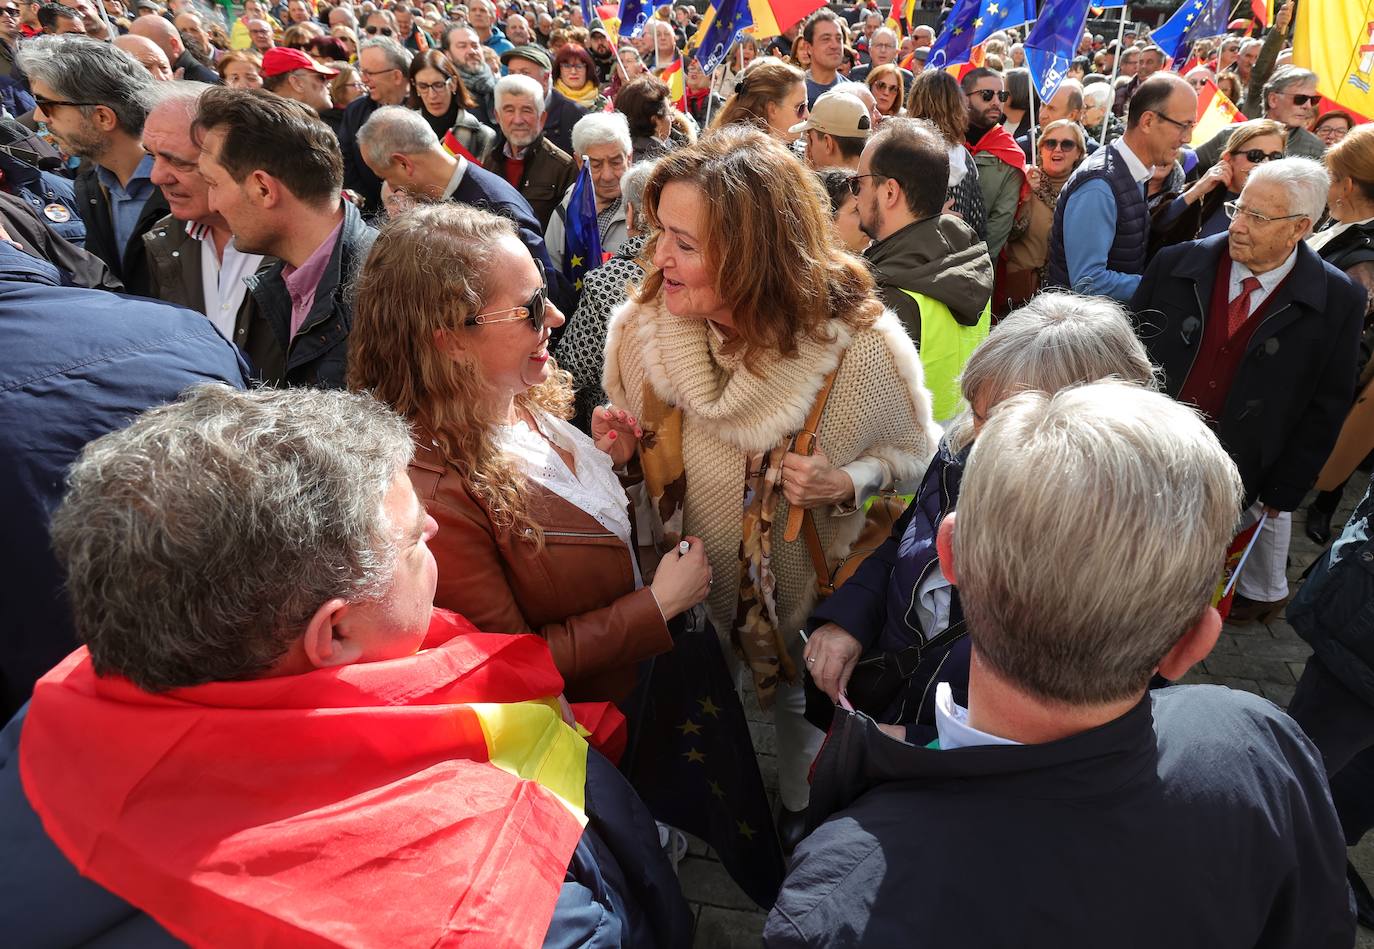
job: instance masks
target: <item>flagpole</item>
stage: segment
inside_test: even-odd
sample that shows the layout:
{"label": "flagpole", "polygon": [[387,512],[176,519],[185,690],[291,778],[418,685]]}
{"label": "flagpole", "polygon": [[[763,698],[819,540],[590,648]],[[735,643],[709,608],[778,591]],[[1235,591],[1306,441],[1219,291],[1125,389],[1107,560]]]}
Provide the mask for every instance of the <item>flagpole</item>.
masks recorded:
{"label": "flagpole", "polygon": [[1115,100],[1115,83],[1123,55],[1124,27],[1128,10],[1128,5],[1123,5],[1119,19],[1118,32],[1112,74],[1107,84],[1112,93],[1104,113],[1102,125],[1099,136],[1099,144],[1106,146],[1106,135]]}

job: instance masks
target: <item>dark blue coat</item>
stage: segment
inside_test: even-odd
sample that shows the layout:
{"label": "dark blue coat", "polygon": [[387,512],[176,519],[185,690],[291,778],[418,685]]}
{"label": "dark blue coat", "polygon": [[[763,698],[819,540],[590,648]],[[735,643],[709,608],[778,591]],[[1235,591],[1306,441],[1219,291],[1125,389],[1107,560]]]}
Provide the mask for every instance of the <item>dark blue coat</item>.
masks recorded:
{"label": "dark blue coat", "polygon": [[[1214,430],[1237,465],[1245,487],[1247,506],[1257,500],[1281,511],[1292,511],[1299,505],[1325,463],[1353,401],[1366,294],[1358,285],[1299,241],[1294,268],[1266,303],[1264,318],[1251,337]],[[1129,307],[1136,316],[1136,329],[1152,360],[1163,372],[1165,389],[1170,396],[1178,395],[1199,353],[1221,255],[1229,252],[1227,234],[1163,248],[1149,265]]]}
{"label": "dark blue coat", "polygon": [[[684,949],[692,943],[692,918],[672,870],[659,846],[656,824],[623,776],[595,750],[588,751],[585,809],[590,821],[572,857],[545,941],[545,947],[604,949],[626,946],[666,949]],[[27,705],[0,734],[0,854],[0,930],[9,949],[98,945],[103,949],[152,949],[182,945],[152,918],[80,874],[47,836],[20,783],[18,751]]]}
{"label": "dark blue coat", "polygon": [[86,442],[122,427],[146,408],[174,400],[182,390],[197,383],[224,382],[242,388],[245,368],[238,354],[203,315],[161,302],[63,286],[56,268],[0,242],[0,459],[0,504],[4,504],[5,541],[0,546],[0,715],[6,718],[27,699],[35,680],[76,646],[59,570],[49,546],[48,521],[62,495],[66,470]]}

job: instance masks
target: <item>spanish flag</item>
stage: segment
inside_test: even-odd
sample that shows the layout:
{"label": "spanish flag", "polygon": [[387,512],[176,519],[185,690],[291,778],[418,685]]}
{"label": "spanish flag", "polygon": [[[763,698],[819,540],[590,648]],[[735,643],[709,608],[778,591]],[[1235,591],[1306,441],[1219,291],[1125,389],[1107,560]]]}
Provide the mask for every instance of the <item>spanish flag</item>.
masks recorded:
{"label": "spanish flag", "polygon": [[1209,80],[1199,92],[1196,124],[1190,144],[1195,148],[1208,141],[1226,126],[1231,124],[1245,121],[1246,117],[1242,114],[1225,94],[1221,92],[1214,82]]}
{"label": "spanish flag", "polygon": [[1296,8],[1293,47],[1293,64],[1312,70],[1318,75],[1318,91],[1339,106],[1367,115],[1374,115],[1374,0],[1303,0]]}
{"label": "spanish flag", "polygon": [[88,650],[80,648],[38,682],[24,725],[18,755],[24,792],[54,843],[80,873],[147,913],[174,936],[193,945],[315,946],[541,946],[569,865],[586,823],[587,742],[562,721],[557,699],[563,683],[541,638],[477,633],[462,617],[435,610],[424,649],[414,656],[250,681],[218,682],[152,695],[122,678],[96,676]]}
{"label": "spanish flag", "polygon": [[686,112],[684,70],[683,66],[684,60],[680,55],[674,62],[663,69],[658,77],[669,87],[669,97],[676,109],[682,112]]}

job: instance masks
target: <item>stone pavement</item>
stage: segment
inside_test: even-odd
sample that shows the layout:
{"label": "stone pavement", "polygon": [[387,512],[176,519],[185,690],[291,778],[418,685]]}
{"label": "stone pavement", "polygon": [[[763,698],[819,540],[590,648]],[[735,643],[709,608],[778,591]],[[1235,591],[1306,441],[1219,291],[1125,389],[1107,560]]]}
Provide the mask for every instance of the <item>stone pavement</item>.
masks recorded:
{"label": "stone pavement", "polygon": [[[1261,694],[1282,707],[1288,703],[1310,651],[1281,616],[1268,623],[1226,624],[1217,646],[1205,662],[1194,669],[1183,681],[1220,684]],[[689,837],[690,847],[679,869],[683,889],[698,921],[694,945],[700,949],[729,949],[759,946],[765,915],[736,886],[706,845]],[[776,765],[773,726],[758,708],[752,694],[745,697],[745,706],[765,783],[772,796],[776,793]],[[1303,535],[1303,514],[1295,513],[1290,557],[1289,578],[1292,583],[1318,554],[1318,548]],[[1374,885],[1374,834],[1350,851],[1352,859],[1367,881]],[[1357,472],[1332,527],[1337,533],[1362,493],[1364,474]],[[1374,932],[1360,928],[1356,946],[1360,949],[1374,949]]]}

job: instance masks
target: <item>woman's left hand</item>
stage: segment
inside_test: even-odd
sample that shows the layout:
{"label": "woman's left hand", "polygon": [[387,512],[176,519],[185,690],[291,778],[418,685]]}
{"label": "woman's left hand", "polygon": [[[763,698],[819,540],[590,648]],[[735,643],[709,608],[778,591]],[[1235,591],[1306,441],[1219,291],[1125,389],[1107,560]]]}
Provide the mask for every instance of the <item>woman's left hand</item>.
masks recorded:
{"label": "woman's left hand", "polygon": [[789,503],[793,506],[809,509],[852,502],[854,498],[855,488],[850,476],[837,466],[833,466],[817,444],[815,452],[809,456],[788,452],[782,460],[780,484]]}
{"label": "woman's left hand", "polygon": [[615,467],[626,465],[634,455],[643,432],[634,416],[623,410],[610,406],[594,408],[591,421],[591,435],[597,448],[609,455]]}

